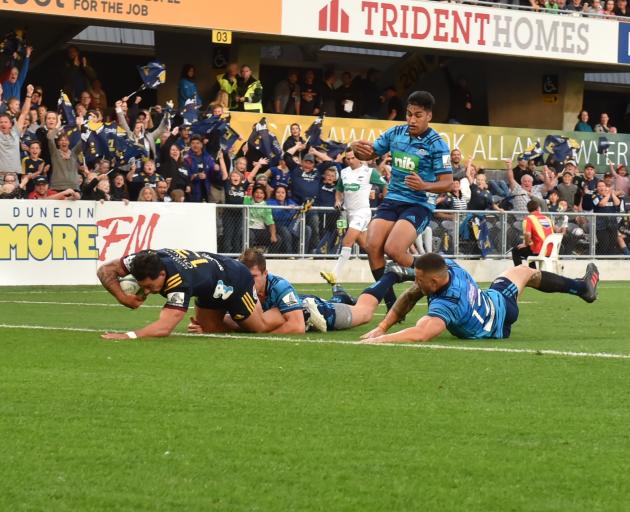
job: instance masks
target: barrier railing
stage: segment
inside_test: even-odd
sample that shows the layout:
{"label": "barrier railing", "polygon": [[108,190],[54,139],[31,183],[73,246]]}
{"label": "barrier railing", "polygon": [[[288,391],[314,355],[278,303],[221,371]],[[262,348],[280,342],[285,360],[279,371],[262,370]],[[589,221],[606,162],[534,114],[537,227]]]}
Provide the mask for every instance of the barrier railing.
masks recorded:
{"label": "barrier railing", "polygon": [[[304,213],[299,206],[251,205],[217,205],[217,239],[219,252],[237,256],[245,247],[260,247],[270,256],[279,255],[289,258],[335,258],[339,252],[341,241],[345,233],[344,213],[331,208],[314,207]],[[427,231],[419,236],[411,251],[433,251],[460,258],[488,258],[499,259],[511,257],[511,249],[523,241],[522,225],[527,212],[498,211],[436,210]],[[566,212],[543,212],[552,220],[554,231],[563,233],[563,241],[560,250],[560,258],[627,258],[623,251],[626,237],[630,240],[630,214],[623,213],[601,214]],[[359,257],[367,257],[355,245],[354,254]],[[274,228],[264,224],[274,217]]]}

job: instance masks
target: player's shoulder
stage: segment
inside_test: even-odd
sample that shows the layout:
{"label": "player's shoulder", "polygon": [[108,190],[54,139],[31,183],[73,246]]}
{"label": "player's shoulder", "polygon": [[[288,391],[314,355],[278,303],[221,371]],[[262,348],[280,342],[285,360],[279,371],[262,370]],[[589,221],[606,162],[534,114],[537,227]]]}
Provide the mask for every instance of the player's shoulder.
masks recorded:
{"label": "player's shoulder", "polygon": [[380,137],[384,137],[388,138],[399,137],[403,136],[408,135],[408,129],[407,125],[397,125],[387,129]]}
{"label": "player's shoulder", "polygon": [[446,151],[450,152],[449,146],[446,142],[437,131],[432,128],[429,128],[427,133],[425,136],[426,143],[434,150]]}

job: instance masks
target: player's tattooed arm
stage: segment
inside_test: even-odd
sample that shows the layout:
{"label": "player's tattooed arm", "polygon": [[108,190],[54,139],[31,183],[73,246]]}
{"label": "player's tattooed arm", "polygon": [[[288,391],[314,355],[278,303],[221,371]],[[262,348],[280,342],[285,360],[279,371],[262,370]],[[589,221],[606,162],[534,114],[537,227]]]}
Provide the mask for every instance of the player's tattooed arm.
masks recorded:
{"label": "player's tattooed arm", "polygon": [[389,328],[405,316],[423,296],[423,294],[419,286],[414,282],[404,293],[399,296],[394,304],[383,320],[379,323],[377,327],[362,336],[361,339],[370,340],[385,334]]}
{"label": "player's tattooed arm", "polygon": [[109,292],[123,305],[132,309],[137,309],[143,302],[137,296],[125,294],[122,289],[119,283],[119,277],[125,277],[129,272],[123,266],[120,260],[116,259],[106,263],[97,269],[97,276],[105,289]]}

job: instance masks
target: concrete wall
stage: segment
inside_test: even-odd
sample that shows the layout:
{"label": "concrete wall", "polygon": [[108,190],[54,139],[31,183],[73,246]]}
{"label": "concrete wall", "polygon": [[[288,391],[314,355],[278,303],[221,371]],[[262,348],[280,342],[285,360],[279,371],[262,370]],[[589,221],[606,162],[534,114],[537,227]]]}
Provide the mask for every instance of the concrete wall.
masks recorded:
{"label": "concrete wall", "polygon": [[[497,63],[485,62],[485,74],[487,82],[489,125],[494,126],[572,130],[577,121],[577,115],[582,107],[584,88],[583,72],[560,67],[552,63],[546,65],[526,63],[522,62],[497,65]],[[544,74],[558,74],[560,91],[555,102],[547,103],[542,92],[542,80]]]}
{"label": "concrete wall", "polygon": [[[324,283],[319,271],[332,269],[334,260],[291,260],[267,259],[267,268],[271,272],[279,275],[294,283]],[[512,260],[459,260],[458,263],[468,270],[478,282],[490,282],[506,269],[513,267]],[[598,260],[597,263],[602,281],[630,281],[630,260]],[[366,260],[352,260],[344,267],[343,281],[350,283],[372,283],[373,279]],[[571,277],[581,277],[589,260],[561,260],[562,274]]]}

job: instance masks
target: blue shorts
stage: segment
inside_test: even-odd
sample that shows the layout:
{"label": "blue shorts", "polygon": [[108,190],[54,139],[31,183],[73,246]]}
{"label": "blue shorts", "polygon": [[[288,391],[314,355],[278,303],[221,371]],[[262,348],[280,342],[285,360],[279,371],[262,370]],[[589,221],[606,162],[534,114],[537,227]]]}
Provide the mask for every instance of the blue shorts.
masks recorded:
{"label": "blue shorts", "polygon": [[414,226],[418,234],[422,233],[429,223],[432,216],[432,211],[424,206],[414,203],[408,203],[389,199],[385,199],[378,207],[376,212],[373,218],[395,222],[399,220],[406,220]]}
{"label": "blue shorts", "polygon": [[230,269],[229,279],[223,279],[217,282],[217,286],[221,285],[229,294],[225,299],[220,297],[216,298],[212,295],[197,298],[196,305],[201,308],[215,310],[220,310],[227,311],[233,319],[238,321],[243,320],[249,317],[253,311],[258,300],[255,291],[254,279],[249,271],[245,266]]}
{"label": "blue shorts", "polygon": [[503,327],[503,338],[509,338],[511,331],[511,326],[518,320],[519,312],[517,301],[518,295],[518,287],[510,280],[504,277],[499,277],[492,282],[490,288],[500,293],[504,297],[505,317]]}

